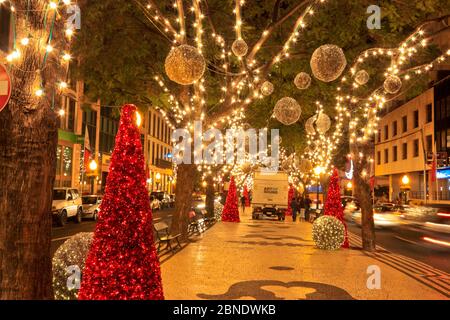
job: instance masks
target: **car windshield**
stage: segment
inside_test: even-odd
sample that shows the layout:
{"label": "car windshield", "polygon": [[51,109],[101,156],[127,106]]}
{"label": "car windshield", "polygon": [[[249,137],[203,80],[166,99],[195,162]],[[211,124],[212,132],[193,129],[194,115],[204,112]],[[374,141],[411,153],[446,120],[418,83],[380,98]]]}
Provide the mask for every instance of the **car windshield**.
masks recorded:
{"label": "car windshield", "polygon": [[82,204],[96,204],[97,202],[97,197],[82,197]]}
{"label": "car windshield", "polygon": [[53,191],[53,200],[65,200],[66,198],[66,190],[56,189],[54,190]]}

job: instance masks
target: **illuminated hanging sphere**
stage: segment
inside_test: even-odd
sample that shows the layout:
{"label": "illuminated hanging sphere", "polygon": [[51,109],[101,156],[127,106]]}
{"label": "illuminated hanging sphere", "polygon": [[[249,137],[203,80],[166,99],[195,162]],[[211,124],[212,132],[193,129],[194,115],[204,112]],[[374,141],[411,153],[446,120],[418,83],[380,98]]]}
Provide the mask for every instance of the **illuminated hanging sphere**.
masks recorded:
{"label": "illuminated hanging sphere", "polygon": [[205,70],[206,64],[203,56],[196,48],[189,45],[182,45],[173,48],[169,53],[165,61],[165,71],[170,80],[182,85],[189,85],[200,79],[203,75]]}
{"label": "illuminated hanging sphere", "polygon": [[316,115],[311,117],[306,121],[305,126],[305,127],[307,134],[312,135],[314,135],[316,132],[314,126],[314,124],[317,118],[317,116]]}
{"label": "illuminated hanging sphere", "polygon": [[399,92],[402,86],[402,82],[400,78],[394,75],[388,75],[383,85],[384,89],[387,93],[394,94]]}
{"label": "illuminated hanging sphere", "polygon": [[365,85],[369,80],[369,75],[365,70],[361,70],[357,72],[355,76],[355,82],[359,85]]}
{"label": "illuminated hanging sphere", "polygon": [[233,43],[231,48],[234,55],[238,57],[242,57],[246,55],[248,51],[248,46],[246,42],[242,39],[236,39]]}
{"label": "illuminated hanging sphere", "polygon": [[294,80],[294,82],[295,86],[299,89],[304,90],[310,87],[311,83],[311,79],[310,75],[304,72],[299,72],[301,73],[298,73]]}
{"label": "illuminated hanging sphere", "polygon": [[336,250],[340,248],[344,242],[345,238],[345,228],[342,222],[336,218],[331,216],[322,216],[314,221],[312,228],[312,232],[313,240],[318,248],[328,250]]}
{"label": "illuminated hanging sphere", "polygon": [[264,96],[268,96],[272,94],[274,90],[274,86],[271,82],[267,81],[265,81],[261,86],[261,92]]}
{"label": "illuminated hanging sphere", "polygon": [[328,44],[320,47],[315,50],[311,58],[310,63],[313,75],[319,80],[326,82],[330,82],[336,80],[342,73],[344,71],[347,64],[346,58],[342,49],[335,45]]}
{"label": "illuminated hanging sphere", "polygon": [[277,102],[274,109],[274,114],[276,119],[285,125],[291,125],[298,121],[301,115],[302,110],[300,106],[294,98],[288,97],[284,97]]}
{"label": "illuminated hanging sphere", "polygon": [[78,290],[81,279],[76,276],[76,272],[79,270],[81,276],[89,250],[93,240],[93,233],[87,232],[82,232],[73,236],[66,241],[59,247],[54,256],[52,261],[53,271],[53,284],[54,296],[56,300],[78,300]]}
{"label": "illuminated hanging sphere", "polygon": [[315,123],[317,131],[322,134],[324,134],[330,129],[331,125],[331,120],[328,115],[327,116],[324,112],[320,112]]}

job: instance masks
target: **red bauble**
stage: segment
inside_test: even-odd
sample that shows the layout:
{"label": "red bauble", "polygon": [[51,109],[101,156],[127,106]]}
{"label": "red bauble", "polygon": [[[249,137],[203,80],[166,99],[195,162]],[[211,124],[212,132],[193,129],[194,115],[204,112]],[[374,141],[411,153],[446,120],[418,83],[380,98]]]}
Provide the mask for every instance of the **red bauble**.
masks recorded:
{"label": "red bauble", "polygon": [[238,206],[238,201],[235,182],[233,177],[231,177],[230,185],[229,188],[225,204],[222,213],[222,221],[225,222],[240,222]]}
{"label": "red bauble", "polygon": [[328,189],[327,197],[324,210],[324,214],[327,215],[333,216],[339,220],[344,224],[345,230],[345,238],[344,242],[342,246],[344,248],[349,248],[349,242],[348,237],[347,226],[344,217],[343,209],[341,200],[341,196],[339,182],[339,177],[338,170],[335,168],[332,175]]}
{"label": "red bauble", "polygon": [[159,262],[153,239],[152,220],[152,214],[146,187],[146,182],[144,158],[140,138],[140,133],[135,123],[136,117],[136,107],[132,105],[125,105],[122,110],[120,126],[111,160],[110,169],[107,181],[106,192],[101,205],[101,209],[94,236],[94,240],[87,258],[79,294],[80,300],[135,299],[160,300],[164,299],[161,278]]}

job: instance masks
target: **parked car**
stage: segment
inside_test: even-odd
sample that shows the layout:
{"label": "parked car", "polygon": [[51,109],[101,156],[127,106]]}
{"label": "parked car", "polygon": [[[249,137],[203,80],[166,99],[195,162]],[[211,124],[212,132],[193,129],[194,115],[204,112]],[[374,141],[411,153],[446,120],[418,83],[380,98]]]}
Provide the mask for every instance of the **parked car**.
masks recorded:
{"label": "parked car", "polygon": [[[388,228],[397,227],[402,224],[403,217],[402,208],[401,206],[381,205],[375,205],[373,208],[373,215],[375,228]],[[355,223],[360,227],[362,223],[362,216],[360,208],[352,214],[352,218]]]}
{"label": "parked car", "polygon": [[83,218],[89,218],[94,220],[95,221],[97,220],[99,212],[100,212],[100,205],[103,197],[94,195],[90,195],[88,196],[83,196],[82,199],[83,214]]}
{"label": "parked car", "polygon": [[152,196],[150,196],[150,203],[151,209],[157,211],[155,210],[160,210],[161,208],[161,203],[156,197]]}
{"label": "parked car", "polygon": [[73,218],[79,224],[82,220],[83,211],[82,204],[82,200],[77,189],[67,188],[53,188],[52,209],[52,216],[54,221],[60,226],[64,226],[69,218]]}
{"label": "parked car", "polygon": [[409,243],[435,250],[442,251],[450,251],[450,208],[411,207],[405,210],[405,219],[409,222],[397,230],[398,239],[405,240]]}
{"label": "parked car", "polygon": [[252,219],[262,219],[266,217],[272,218],[276,216],[279,221],[285,221],[285,214],[287,210],[288,198],[288,190],[289,186],[287,173],[281,172],[268,175],[261,172],[256,172],[254,177],[253,186],[252,213]]}

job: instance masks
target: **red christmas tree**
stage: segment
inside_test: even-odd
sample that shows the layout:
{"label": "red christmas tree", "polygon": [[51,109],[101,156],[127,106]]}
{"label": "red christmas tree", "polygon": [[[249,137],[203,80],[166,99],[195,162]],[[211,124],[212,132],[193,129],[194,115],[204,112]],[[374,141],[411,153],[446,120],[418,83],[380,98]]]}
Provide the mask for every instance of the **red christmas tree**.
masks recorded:
{"label": "red christmas tree", "polygon": [[143,152],[140,140],[140,133],[135,123],[136,119],[136,107],[132,105],[125,105],[122,110],[120,126],[111,160],[110,171],[107,181],[106,192],[101,205],[101,210],[94,235],[94,239],[87,258],[78,299],[84,300],[127,299],[143,299],[160,300],[164,299],[161,280],[160,266],[153,239],[152,222],[152,214],[146,187],[146,181]]}
{"label": "red christmas tree", "polygon": [[290,185],[288,193],[288,208],[286,212],[286,216],[292,216],[292,212],[291,203],[294,197],[295,193],[294,189],[292,185]]}
{"label": "red christmas tree", "polygon": [[341,195],[340,191],[338,170],[336,168],[333,170],[333,174],[330,180],[324,211],[324,214],[327,215],[333,216],[339,220],[344,224],[345,230],[345,238],[344,242],[342,246],[344,248],[349,248],[349,243],[348,239],[347,226],[344,217],[343,209],[341,199]]}
{"label": "red christmas tree", "polygon": [[244,187],[243,195],[245,199],[245,205],[246,207],[250,207],[250,202],[248,190],[246,184]]}
{"label": "red christmas tree", "polygon": [[235,182],[233,177],[231,177],[230,184],[225,204],[222,213],[222,221],[225,222],[240,222],[238,206],[238,202]]}

